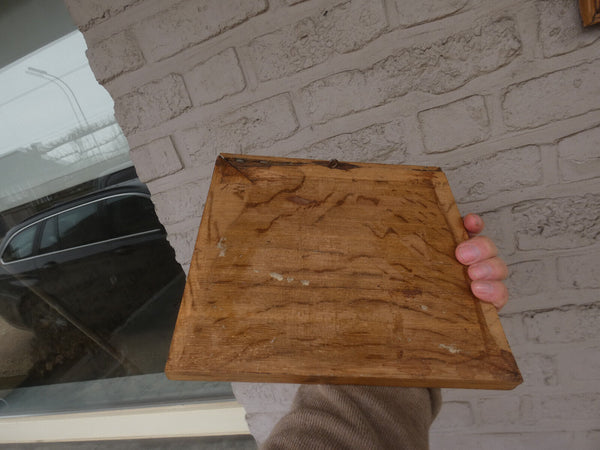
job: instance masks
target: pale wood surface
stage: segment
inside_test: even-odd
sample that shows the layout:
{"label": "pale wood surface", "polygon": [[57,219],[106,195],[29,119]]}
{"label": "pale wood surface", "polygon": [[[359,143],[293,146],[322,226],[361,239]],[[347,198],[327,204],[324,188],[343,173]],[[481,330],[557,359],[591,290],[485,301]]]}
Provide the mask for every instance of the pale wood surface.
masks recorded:
{"label": "pale wood surface", "polygon": [[276,382],[296,382],[511,389],[522,381],[494,307],[479,302],[470,292],[465,268],[454,259],[454,248],[467,236],[444,174],[438,168],[222,155],[217,160],[165,372],[171,379]]}

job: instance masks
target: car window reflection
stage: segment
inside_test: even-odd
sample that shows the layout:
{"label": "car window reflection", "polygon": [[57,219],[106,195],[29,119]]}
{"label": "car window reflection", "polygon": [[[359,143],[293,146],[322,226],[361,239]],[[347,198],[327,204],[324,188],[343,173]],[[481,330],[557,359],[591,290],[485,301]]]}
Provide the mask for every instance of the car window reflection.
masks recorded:
{"label": "car window reflection", "polygon": [[109,235],[103,222],[98,210],[98,203],[94,202],[65,212],[58,215],[58,231],[61,244],[61,248],[66,249],[76,247],[94,242],[108,239]]}
{"label": "car window reflection", "polygon": [[0,244],[0,322],[34,334],[30,346],[32,366],[19,382],[24,386],[163,372],[170,340],[185,282],[185,277],[166,238],[166,231],[157,218],[147,188],[135,178],[75,197],[37,213],[11,228]]}
{"label": "car window reflection", "polygon": [[35,236],[38,228],[37,226],[31,226],[25,229],[24,229],[16,236],[10,242],[6,247],[2,255],[2,259],[7,262],[13,261],[31,256],[33,253]]}

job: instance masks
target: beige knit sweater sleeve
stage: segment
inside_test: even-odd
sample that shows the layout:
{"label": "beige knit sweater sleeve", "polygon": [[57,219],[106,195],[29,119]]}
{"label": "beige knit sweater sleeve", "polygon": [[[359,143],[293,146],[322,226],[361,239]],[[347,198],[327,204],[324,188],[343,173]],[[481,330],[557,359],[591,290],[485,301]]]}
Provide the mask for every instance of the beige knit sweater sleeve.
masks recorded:
{"label": "beige knit sweater sleeve", "polygon": [[284,449],[308,449],[312,450],[325,449],[376,449],[413,450],[428,449],[428,439],[429,429],[441,406],[441,395],[439,389],[333,385],[303,385],[299,389],[290,412],[278,422],[267,440],[261,448],[265,450]]}

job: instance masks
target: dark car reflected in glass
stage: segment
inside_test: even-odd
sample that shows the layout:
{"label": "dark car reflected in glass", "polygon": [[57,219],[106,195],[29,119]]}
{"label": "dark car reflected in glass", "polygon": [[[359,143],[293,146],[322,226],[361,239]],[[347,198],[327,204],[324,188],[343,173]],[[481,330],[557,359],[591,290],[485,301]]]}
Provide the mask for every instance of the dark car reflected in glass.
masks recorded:
{"label": "dark car reflected in glass", "polygon": [[11,229],[0,244],[0,315],[9,325],[34,332],[32,347],[34,364],[22,384],[40,384],[162,371],[172,330],[185,280],[181,267],[176,262],[164,228],[157,219],[148,191],[139,181],[129,181],[53,207],[35,215]]}

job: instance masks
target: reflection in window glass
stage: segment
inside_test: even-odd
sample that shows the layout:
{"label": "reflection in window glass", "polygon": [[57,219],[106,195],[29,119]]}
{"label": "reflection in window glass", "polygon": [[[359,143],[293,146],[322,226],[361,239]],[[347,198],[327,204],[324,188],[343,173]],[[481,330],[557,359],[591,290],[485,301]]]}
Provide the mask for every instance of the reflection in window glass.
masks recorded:
{"label": "reflection in window glass", "polygon": [[98,207],[98,201],[69,210],[58,215],[58,231],[62,249],[68,249],[103,240],[108,239],[108,232],[99,214]]}
{"label": "reflection in window glass", "polygon": [[114,197],[106,200],[106,214],[109,220],[113,233],[113,237],[119,237],[154,230],[159,230],[163,227],[157,220],[151,200],[146,197],[129,195]]}
{"label": "reflection in window glass", "polygon": [[57,219],[56,216],[54,216],[43,222],[43,226],[38,254],[42,254],[58,250],[59,246],[57,223]]}
{"label": "reflection in window glass", "polygon": [[75,31],[7,66],[0,69],[0,186],[0,236],[30,215],[62,200],[72,198],[83,191],[105,186],[115,174],[132,166],[128,154],[128,144],[114,117],[113,102],[106,90],[99,86],[89,66],[85,55],[86,47],[82,34]]}
{"label": "reflection in window glass", "polygon": [[[115,405],[121,399],[173,401],[180,390],[188,398],[206,398],[212,391],[230,397],[230,386],[198,383],[197,387],[167,384],[163,376],[152,375],[150,385],[144,385],[140,377],[163,372],[185,280],[183,272],[175,260],[164,229],[157,219],[147,188],[138,180],[130,162],[127,142],[114,118],[112,98],[96,82],[85,56],[86,47],[81,33],[73,32],[0,70],[0,194],[0,337],[0,415],[73,409],[94,405],[106,406],[107,386],[120,386],[121,392],[110,396]],[[94,394],[95,387],[103,378],[116,378],[132,382],[102,384],[102,395]]]}
{"label": "reflection in window glass", "polygon": [[10,240],[3,253],[2,258],[5,262],[9,262],[25,258],[31,256],[33,252],[34,241],[37,230],[37,226],[30,226],[17,234]]}

